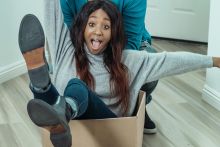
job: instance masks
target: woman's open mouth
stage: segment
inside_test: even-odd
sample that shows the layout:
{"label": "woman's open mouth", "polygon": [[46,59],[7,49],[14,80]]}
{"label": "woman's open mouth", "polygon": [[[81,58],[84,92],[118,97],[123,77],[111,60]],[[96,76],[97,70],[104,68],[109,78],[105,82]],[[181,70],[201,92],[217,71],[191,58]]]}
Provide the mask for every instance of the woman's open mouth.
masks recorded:
{"label": "woman's open mouth", "polygon": [[91,39],[92,48],[97,49],[99,49],[102,43],[102,41],[97,39]]}

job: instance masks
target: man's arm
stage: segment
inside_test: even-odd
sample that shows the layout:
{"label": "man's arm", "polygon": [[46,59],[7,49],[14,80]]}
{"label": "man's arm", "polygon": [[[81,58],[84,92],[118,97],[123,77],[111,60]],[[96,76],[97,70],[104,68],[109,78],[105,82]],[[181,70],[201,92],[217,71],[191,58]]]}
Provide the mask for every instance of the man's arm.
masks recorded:
{"label": "man's arm", "polygon": [[123,18],[125,30],[126,35],[127,39],[126,49],[133,49],[138,50],[140,47],[142,39],[143,34],[145,30],[145,22],[146,4],[146,0],[125,0],[124,3],[124,5],[122,11]]}
{"label": "man's arm", "polygon": [[72,10],[72,6],[74,5],[74,0],[72,0],[72,3],[68,2],[70,1],[64,0],[60,0],[60,3],[64,18],[64,22],[68,27],[69,28],[71,27],[73,20],[75,16],[76,15],[74,10]]}

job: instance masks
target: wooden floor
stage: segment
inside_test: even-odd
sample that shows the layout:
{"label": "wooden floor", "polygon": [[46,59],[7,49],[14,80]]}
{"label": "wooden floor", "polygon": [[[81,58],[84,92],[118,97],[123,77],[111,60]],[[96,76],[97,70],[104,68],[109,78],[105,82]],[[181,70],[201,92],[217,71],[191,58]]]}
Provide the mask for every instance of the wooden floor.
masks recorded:
{"label": "wooden floor", "polygon": [[[202,91],[205,80],[205,70],[201,70],[199,71],[193,72],[182,75],[165,78],[160,81],[153,95],[153,100],[147,107],[148,112],[152,119],[157,123],[158,133],[154,135],[144,135],[143,147],[220,147],[220,112],[209,105],[202,100]],[[11,80],[0,85],[0,147],[41,147],[41,143],[39,130],[33,124],[27,116],[26,105],[29,99],[33,97],[28,87],[28,78],[25,74],[21,76]],[[191,43],[153,39],[153,46],[159,51],[184,51],[182,50],[206,54],[207,49],[207,45]]]}

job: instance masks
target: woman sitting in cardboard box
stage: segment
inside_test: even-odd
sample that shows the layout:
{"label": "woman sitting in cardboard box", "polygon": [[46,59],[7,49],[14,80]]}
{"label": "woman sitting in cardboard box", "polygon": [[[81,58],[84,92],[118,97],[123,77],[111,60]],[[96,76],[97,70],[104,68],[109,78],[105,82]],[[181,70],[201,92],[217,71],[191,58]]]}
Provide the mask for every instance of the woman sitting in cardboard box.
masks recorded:
{"label": "woman sitting in cardboard box", "polygon": [[129,116],[133,113],[140,88],[145,83],[157,80],[163,77],[179,74],[202,68],[216,67],[220,67],[220,58],[185,52],[166,52],[150,54],[145,51],[123,50],[125,42],[122,19],[121,15],[114,4],[104,0],[92,1],[85,4],[77,17],[75,22],[70,31],[63,22],[63,17],[58,0],[45,0],[47,8],[45,28],[51,56],[53,68],[53,78],[51,81],[48,71],[48,66],[44,56],[44,47],[45,39],[43,30],[39,21],[34,15],[29,14],[24,17],[21,23],[19,33],[19,45],[27,66],[30,79],[30,88],[34,95],[34,99],[30,100],[27,107],[30,118],[37,126],[42,127],[50,131],[50,137],[51,141],[55,147],[69,147],[72,143],[72,138],[68,122],[72,119],[111,118],[123,116]]}

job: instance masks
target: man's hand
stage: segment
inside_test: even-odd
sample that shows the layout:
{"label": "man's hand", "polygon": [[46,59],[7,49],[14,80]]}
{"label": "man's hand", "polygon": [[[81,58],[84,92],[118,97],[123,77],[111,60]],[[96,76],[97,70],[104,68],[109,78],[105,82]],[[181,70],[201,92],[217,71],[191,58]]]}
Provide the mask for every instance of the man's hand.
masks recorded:
{"label": "man's hand", "polygon": [[213,57],[213,67],[217,67],[220,68],[220,57]]}

